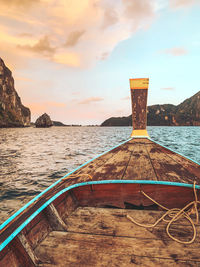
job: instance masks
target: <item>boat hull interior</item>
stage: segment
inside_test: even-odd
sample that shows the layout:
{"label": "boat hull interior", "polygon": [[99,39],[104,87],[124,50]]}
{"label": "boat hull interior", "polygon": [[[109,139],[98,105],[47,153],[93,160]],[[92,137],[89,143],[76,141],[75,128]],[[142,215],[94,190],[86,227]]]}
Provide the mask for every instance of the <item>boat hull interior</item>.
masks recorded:
{"label": "boat hull interior", "polygon": [[[46,207],[38,213],[2,251],[0,261],[2,266],[119,266],[131,266],[139,264],[143,266],[150,266],[160,264],[167,266],[174,264],[182,266],[188,266],[187,263],[193,264],[197,264],[198,262],[194,255],[194,250],[197,244],[190,245],[185,251],[185,245],[176,243],[167,236],[163,223],[155,228],[149,229],[142,228],[129,221],[126,216],[130,215],[141,223],[151,223],[163,213],[158,205],[144,195],[143,192],[167,208],[171,208],[176,207],[181,208],[194,199],[193,187],[178,186],[159,184],[129,183],[121,183],[105,181],[105,183],[91,183],[75,187],[70,190],[64,192],[56,198]],[[183,238],[190,238],[189,231],[191,227],[188,223],[184,221],[182,226],[175,223],[171,231],[177,236]],[[12,230],[10,224],[7,229],[7,236]],[[197,196],[200,193],[197,188]],[[181,252],[184,248],[185,253]]]}

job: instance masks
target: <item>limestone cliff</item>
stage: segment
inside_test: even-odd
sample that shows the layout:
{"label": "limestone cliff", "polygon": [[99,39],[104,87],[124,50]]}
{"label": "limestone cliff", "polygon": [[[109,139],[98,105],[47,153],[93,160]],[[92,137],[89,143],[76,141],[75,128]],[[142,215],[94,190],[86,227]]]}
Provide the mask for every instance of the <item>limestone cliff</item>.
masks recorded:
{"label": "limestone cliff", "polygon": [[0,127],[19,127],[30,126],[30,109],[22,105],[21,100],[16,91],[14,87],[14,80],[12,76],[12,72],[8,69],[4,63],[4,62],[0,57]]}
{"label": "limestone cliff", "polygon": [[[200,126],[200,91],[180,104],[176,106],[171,104],[157,105],[148,106],[147,111],[147,125],[156,126]],[[108,119],[101,124],[101,126],[128,126],[132,125],[132,120],[131,115],[127,117],[113,117]]]}

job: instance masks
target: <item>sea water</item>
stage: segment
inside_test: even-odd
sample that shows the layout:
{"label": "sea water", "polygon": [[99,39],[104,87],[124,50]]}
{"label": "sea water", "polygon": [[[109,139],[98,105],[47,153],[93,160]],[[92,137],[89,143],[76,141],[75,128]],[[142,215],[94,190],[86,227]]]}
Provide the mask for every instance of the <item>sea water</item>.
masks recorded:
{"label": "sea water", "polygon": [[[104,152],[116,145],[127,140],[130,136],[131,132],[131,127],[65,127],[37,128],[30,127],[28,128],[20,128],[0,129],[0,224],[4,222],[9,216],[42,191],[63,176],[87,161]],[[148,131],[150,136],[153,140],[200,163],[200,127],[148,127]]]}

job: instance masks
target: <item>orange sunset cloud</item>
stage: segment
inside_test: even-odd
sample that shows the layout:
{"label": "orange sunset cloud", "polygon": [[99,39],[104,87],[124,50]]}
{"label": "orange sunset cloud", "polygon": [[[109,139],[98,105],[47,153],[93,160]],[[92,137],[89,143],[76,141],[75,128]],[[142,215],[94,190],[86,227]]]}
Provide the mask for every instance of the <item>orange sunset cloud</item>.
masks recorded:
{"label": "orange sunset cloud", "polygon": [[[13,0],[8,2],[1,0],[0,5],[1,25],[0,29],[1,43],[5,51],[8,46],[8,50],[14,49],[19,58],[24,56],[28,60],[33,57],[38,58],[44,58],[53,62],[73,67],[79,67],[84,68],[93,65],[97,60],[101,60],[107,58],[116,45],[121,41],[130,37],[133,33],[142,28],[148,28],[155,16],[155,8],[154,1],[145,0],[143,1],[138,0],[132,1],[128,0],[124,1],[76,0],[72,1],[68,0],[59,0],[55,2],[54,0],[23,1]],[[112,29],[112,34],[109,33]]]}

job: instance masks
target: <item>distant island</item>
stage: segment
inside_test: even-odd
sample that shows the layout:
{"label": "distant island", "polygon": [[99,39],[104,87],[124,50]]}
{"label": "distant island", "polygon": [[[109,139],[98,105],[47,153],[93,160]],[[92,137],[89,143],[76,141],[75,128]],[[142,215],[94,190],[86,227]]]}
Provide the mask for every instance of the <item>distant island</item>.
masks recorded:
{"label": "distant island", "polygon": [[51,121],[53,122],[53,126],[68,126],[59,121]]}
{"label": "distant island", "polygon": [[72,125],[65,124],[59,121],[51,121],[53,122],[53,126],[57,126],[70,127],[79,127],[83,125],[74,124],[70,124]]}
{"label": "distant island", "polygon": [[[200,91],[194,95],[178,105],[167,104],[161,105],[154,105],[148,106],[147,111],[147,125],[152,126],[200,126]],[[100,126],[132,126],[132,115],[125,117],[112,117],[104,121]]]}
{"label": "distant island", "polygon": [[[52,119],[52,126],[61,127],[80,127],[83,125],[75,124],[65,124],[59,121],[53,121]],[[31,126],[34,127],[36,126],[34,122],[31,122]]]}

